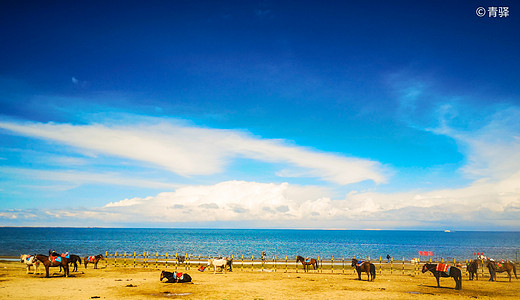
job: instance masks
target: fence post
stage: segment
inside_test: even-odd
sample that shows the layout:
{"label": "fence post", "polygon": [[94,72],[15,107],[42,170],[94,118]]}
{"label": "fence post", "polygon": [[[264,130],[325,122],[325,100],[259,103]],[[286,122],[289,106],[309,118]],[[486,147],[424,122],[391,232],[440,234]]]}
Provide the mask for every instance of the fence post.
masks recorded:
{"label": "fence post", "polygon": [[241,271],[243,271],[244,263],[243,257],[244,259],[243,253],[241,256]]}
{"label": "fence post", "polygon": [[128,252],[124,251],[123,262],[123,267],[127,268],[126,267],[127,263],[127,253]]}
{"label": "fence post", "polygon": [[117,267],[117,251],[115,251],[114,258],[114,267]]}
{"label": "fence post", "polygon": [[342,272],[344,275],[345,269],[345,265],[344,254],[342,257]]}
{"label": "fence post", "polygon": [[133,266],[135,269],[136,265],[136,253],[134,250],[133,259]]}
{"label": "fence post", "polygon": [[286,265],[285,273],[288,273],[288,258],[286,254],[285,259],[285,267]]}
{"label": "fence post", "polygon": [[166,252],[165,257],[165,268],[167,268],[168,254],[168,252]]}
{"label": "fence post", "polygon": [[390,264],[390,273],[393,274],[393,257],[391,257]]}
{"label": "fence post", "polygon": [[405,259],[403,256],[402,263],[402,273],[405,274]]}
{"label": "fence post", "polygon": [[382,258],[380,255],[379,262],[379,269],[381,275],[382,273]]}
{"label": "fence post", "polygon": [[251,270],[253,273],[254,269],[254,255],[252,255],[251,262],[252,263],[251,266]]}
{"label": "fence post", "polygon": [[277,258],[275,254],[273,257],[273,269],[275,273],[276,271],[276,258]]}

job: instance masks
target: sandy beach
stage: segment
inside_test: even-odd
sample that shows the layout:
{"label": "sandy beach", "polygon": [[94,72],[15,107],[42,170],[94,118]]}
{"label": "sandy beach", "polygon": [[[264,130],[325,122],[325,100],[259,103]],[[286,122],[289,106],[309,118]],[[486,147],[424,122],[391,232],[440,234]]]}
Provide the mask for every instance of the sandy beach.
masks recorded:
{"label": "sandy beach", "polygon": [[441,288],[437,288],[435,278],[429,273],[416,275],[412,273],[400,274],[391,274],[386,269],[379,275],[379,271],[374,282],[367,282],[364,274],[362,282],[358,280],[352,269],[330,273],[319,273],[312,270],[308,273],[280,270],[275,271],[269,270],[244,270],[236,269],[232,272],[214,274],[210,271],[200,272],[193,268],[189,270],[178,269],[191,275],[194,283],[175,284],[158,281],[162,268],[107,267],[105,263],[100,264],[100,269],[93,269],[91,264],[86,270],[82,265],[77,272],[71,272],[68,278],[63,277],[58,268],[51,268],[51,278],[45,278],[44,267],[40,269],[40,274],[26,274],[25,266],[19,262],[11,261],[0,261],[0,293],[3,299],[150,299],[158,298],[177,299],[349,299],[354,298],[377,299],[416,299],[420,298],[437,299],[489,299],[493,298],[508,299],[517,299],[520,286],[520,281],[514,278],[510,283],[504,273],[499,274],[497,282],[489,282],[487,273],[477,281],[469,281],[467,275],[463,276],[463,289],[459,291],[453,289],[455,284],[452,278],[441,278]]}

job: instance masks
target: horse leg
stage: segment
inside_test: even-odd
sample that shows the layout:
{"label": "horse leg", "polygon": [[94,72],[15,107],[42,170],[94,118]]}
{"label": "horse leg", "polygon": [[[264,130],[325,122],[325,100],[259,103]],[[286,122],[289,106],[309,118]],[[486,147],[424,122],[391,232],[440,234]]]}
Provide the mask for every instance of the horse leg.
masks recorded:
{"label": "horse leg", "polygon": [[438,274],[436,277],[435,275],[437,282],[437,287],[440,287],[440,282],[439,281],[440,277]]}
{"label": "horse leg", "polygon": [[46,278],[49,278],[49,265],[45,265],[46,271]]}

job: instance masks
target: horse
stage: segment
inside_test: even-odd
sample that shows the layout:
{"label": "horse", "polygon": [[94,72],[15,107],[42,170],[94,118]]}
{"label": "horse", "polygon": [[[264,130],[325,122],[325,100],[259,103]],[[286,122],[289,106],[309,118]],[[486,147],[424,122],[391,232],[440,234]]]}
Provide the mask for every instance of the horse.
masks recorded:
{"label": "horse", "polygon": [[467,264],[467,270],[469,274],[469,280],[474,280],[472,279],[476,277],[476,280],[478,280],[478,274],[479,260],[476,259]]}
{"label": "horse", "polygon": [[27,268],[27,270],[26,274],[29,274],[31,267],[32,266],[36,267],[35,268],[35,270],[34,274],[38,274],[38,270],[40,265],[40,263],[34,255],[33,255],[24,254],[20,256],[21,263],[25,263]]}
{"label": "horse", "polygon": [[53,259],[49,257],[42,254],[38,254],[34,256],[45,266],[46,270],[46,276],[44,277],[48,278],[49,276],[49,267],[59,267],[59,266],[63,267],[64,272],[64,276],[67,277],[69,276],[69,271],[68,262],[67,258],[57,257],[59,258],[54,258],[54,260],[50,260]]}
{"label": "horse", "polygon": [[496,273],[507,272],[509,277],[509,281],[510,283],[512,278],[511,273],[512,270],[514,274],[516,279],[518,279],[516,272],[516,268],[514,264],[508,261],[502,261],[497,263],[497,262],[493,260],[487,259],[486,264],[490,273],[490,280],[488,281],[496,281]]}
{"label": "horse", "polygon": [[192,280],[191,276],[189,274],[177,272],[172,272],[164,271],[164,269],[161,273],[160,279],[161,283],[164,278],[165,278],[169,279],[165,282],[168,283],[182,283],[191,282]]}
{"label": "horse", "polygon": [[214,270],[214,274],[216,274],[216,269],[217,267],[221,268],[221,271],[226,272],[226,266],[228,262],[229,261],[225,258],[221,258],[223,259],[209,259],[208,262],[208,266],[213,266]]}
{"label": "horse", "polygon": [[440,287],[439,277],[453,277],[456,283],[455,289],[457,290],[461,290],[462,288],[462,274],[461,270],[455,267],[450,267],[449,269],[449,273],[444,272],[440,271],[437,270],[438,264],[435,264],[427,263],[423,266],[422,271],[422,273],[429,271],[434,275],[437,281],[437,287]]}
{"label": "horse", "polygon": [[85,269],[87,269],[88,262],[89,263],[93,263],[94,265],[94,269],[97,269],[97,265],[99,261],[104,259],[103,255],[101,254],[94,256],[90,256],[84,257],[84,261]]}
{"label": "horse", "polygon": [[[64,253],[61,254],[61,255],[54,251],[49,250],[49,256],[58,256],[65,257],[68,259],[68,263],[71,264],[73,264],[74,267],[72,272],[76,272],[78,268],[78,262],[80,265],[82,261],[80,256],[72,254]],[[61,272],[61,267],[60,270]]]}
{"label": "horse", "polygon": [[375,265],[371,263],[367,262],[361,262],[354,258],[351,265],[353,267],[355,267],[358,274],[358,279],[361,280],[361,273],[364,272],[367,274],[367,280],[370,281],[374,281],[376,276]]}
{"label": "horse", "polygon": [[296,259],[296,262],[301,262],[303,266],[305,272],[308,272],[309,266],[310,265],[312,265],[314,270],[316,270],[318,267],[317,259],[311,258],[307,260],[303,258],[304,257],[298,255]]}
{"label": "horse", "polygon": [[232,272],[232,270],[233,258],[231,258],[227,261],[226,266],[227,267],[229,267],[229,271]]}

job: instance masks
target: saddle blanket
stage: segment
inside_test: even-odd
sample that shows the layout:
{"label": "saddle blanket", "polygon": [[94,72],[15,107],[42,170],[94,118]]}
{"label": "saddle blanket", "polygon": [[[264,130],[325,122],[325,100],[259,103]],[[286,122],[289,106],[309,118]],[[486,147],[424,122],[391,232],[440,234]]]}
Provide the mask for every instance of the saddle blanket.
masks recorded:
{"label": "saddle blanket", "polygon": [[365,261],[358,261],[357,266],[361,266],[364,262]]}
{"label": "saddle blanket", "polygon": [[305,262],[310,263],[311,261],[311,259],[309,258],[305,260]]}
{"label": "saddle blanket", "polygon": [[445,264],[439,263],[436,268],[436,271],[445,272],[445,273],[449,273],[451,266],[450,266],[447,264]]}
{"label": "saddle blanket", "polygon": [[204,272],[204,271],[206,267],[204,266],[200,266],[198,269],[198,271]]}
{"label": "saddle blanket", "polygon": [[51,262],[61,262],[62,260],[62,258],[58,256],[50,256],[49,259]]}
{"label": "saddle blanket", "polygon": [[183,280],[184,276],[183,278],[183,273],[179,272],[173,272],[174,276],[174,279],[178,279]]}
{"label": "saddle blanket", "polygon": [[89,262],[94,262],[95,260],[95,256],[89,256],[88,259]]}
{"label": "saddle blanket", "polygon": [[63,253],[62,252],[61,257],[69,259],[70,257],[70,255],[65,253]]}

